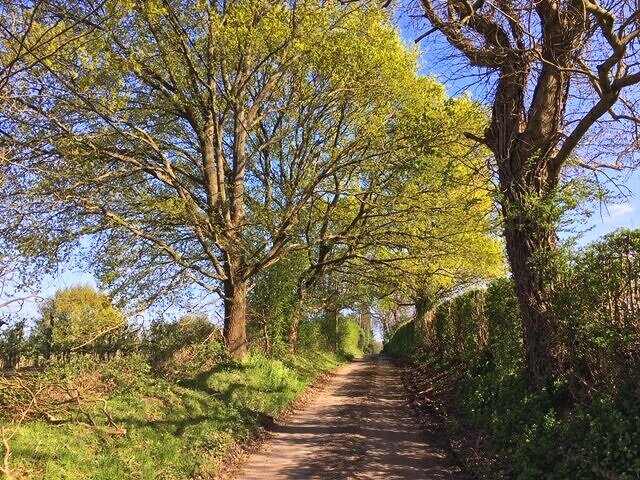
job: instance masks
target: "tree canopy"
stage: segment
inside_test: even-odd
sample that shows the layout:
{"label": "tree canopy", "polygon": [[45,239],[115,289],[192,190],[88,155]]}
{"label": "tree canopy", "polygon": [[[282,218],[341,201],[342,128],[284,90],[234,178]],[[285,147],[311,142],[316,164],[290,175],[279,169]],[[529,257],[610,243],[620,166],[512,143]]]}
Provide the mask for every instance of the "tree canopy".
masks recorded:
{"label": "tree canopy", "polygon": [[[416,53],[406,48],[391,23],[389,13],[373,2],[343,5],[306,1],[269,3],[246,0],[221,4],[162,1],[140,3],[112,0],[100,4],[51,2],[28,14],[37,19],[28,35],[4,37],[8,49],[27,51],[8,90],[9,105],[0,114],[7,128],[2,143],[13,154],[1,165],[6,184],[1,198],[8,218],[4,235],[16,239],[21,253],[58,261],[70,252],[80,238],[88,238],[92,245],[88,261],[117,298],[153,298],[198,286],[225,300],[225,335],[231,351],[242,357],[246,348],[245,318],[247,293],[256,275],[297,251],[315,252],[309,272],[348,261],[368,262],[423,255],[426,249],[446,244],[459,226],[447,227],[445,219],[487,203],[470,190],[457,192],[467,203],[460,209],[451,190],[460,171],[481,168],[476,155],[473,166],[461,166],[472,149],[456,125],[466,114],[479,129],[484,117],[481,108],[469,100],[451,101],[435,81],[417,75]],[[49,29],[59,29],[61,34],[42,48],[36,40]],[[433,133],[429,139],[415,133],[427,129]],[[439,210],[441,221],[429,217]],[[423,243],[405,244],[404,238]]]}

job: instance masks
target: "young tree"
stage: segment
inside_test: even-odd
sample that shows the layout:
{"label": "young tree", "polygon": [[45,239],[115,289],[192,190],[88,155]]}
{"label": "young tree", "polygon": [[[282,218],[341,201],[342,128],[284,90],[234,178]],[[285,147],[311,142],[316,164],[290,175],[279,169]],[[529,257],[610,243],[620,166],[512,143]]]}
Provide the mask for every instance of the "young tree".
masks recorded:
{"label": "young tree", "polygon": [[[494,80],[492,114],[489,128],[476,139],[490,148],[496,163],[507,250],[521,310],[527,367],[533,381],[539,385],[550,382],[562,373],[562,351],[558,324],[552,313],[554,282],[553,260],[556,249],[556,196],[566,165],[576,165],[597,171],[603,168],[620,168],[636,159],[638,117],[635,110],[640,79],[638,9],[636,3],[628,1],[602,2],[598,0],[543,0],[536,2],[513,0],[490,1],[446,0],[420,0],[420,6],[432,27],[422,38],[437,31],[473,66],[486,71],[490,79]],[[596,148],[591,140],[605,138],[604,148]],[[597,160],[603,156],[613,159],[610,164]]]}
{"label": "young tree", "polygon": [[[290,252],[308,248],[299,240],[313,202],[329,197],[364,164],[384,155],[392,147],[385,126],[397,107],[393,100],[405,79],[414,77],[415,56],[406,50],[385,13],[374,3],[343,6],[329,2],[240,0],[227,2],[156,0],[149,1],[107,0],[101,3],[50,0],[37,16],[40,31],[56,23],[73,24],[74,40],[45,57],[35,53],[24,60],[21,72],[9,83],[12,102],[0,114],[0,121],[10,130],[1,142],[16,154],[0,168],[7,181],[1,198],[4,211],[8,213],[4,235],[18,238],[23,253],[60,260],[79,237],[93,239],[92,259],[102,280],[123,298],[139,296],[141,290],[150,297],[197,285],[224,298],[224,332],[230,353],[238,359],[246,353],[246,303],[251,280]],[[9,37],[10,44],[30,45],[31,39]]]}

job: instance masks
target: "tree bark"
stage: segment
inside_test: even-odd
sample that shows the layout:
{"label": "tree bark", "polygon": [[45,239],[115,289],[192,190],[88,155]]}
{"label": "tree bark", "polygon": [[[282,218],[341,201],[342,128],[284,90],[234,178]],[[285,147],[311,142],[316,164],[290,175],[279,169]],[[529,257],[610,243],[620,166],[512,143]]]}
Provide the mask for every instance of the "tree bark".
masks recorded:
{"label": "tree bark", "polygon": [[532,202],[545,200],[539,198],[526,197],[509,192],[503,202],[504,226],[507,253],[514,281],[515,291],[520,309],[524,350],[527,369],[533,383],[538,386],[549,385],[562,374],[562,352],[561,329],[553,311],[554,285],[556,281],[555,263],[556,245],[555,225],[536,212],[536,207]]}
{"label": "tree bark", "polygon": [[301,322],[307,290],[303,287],[299,287],[297,293],[298,299],[297,303],[297,307],[293,313],[293,316],[291,325],[289,335],[290,348],[292,353],[296,353],[298,345],[299,335],[299,327]]}
{"label": "tree bark", "polygon": [[567,77],[554,68],[546,67],[539,79],[529,115],[525,114],[524,101],[530,66],[525,58],[511,65],[503,66],[494,103],[491,124],[486,134],[487,143],[495,155],[498,171],[506,247],[520,309],[525,359],[528,373],[533,384],[539,386],[548,385],[561,375],[562,351],[560,328],[553,314],[552,305],[555,280],[556,228],[557,220],[554,215],[552,202],[559,182],[560,166],[553,157],[557,151],[558,135],[566,104]]}
{"label": "tree bark", "polygon": [[241,262],[228,260],[225,265],[227,278],[224,282],[224,301],[225,313],[223,334],[227,345],[227,349],[231,357],[235,359],[240,359],[244,358],[247,352],[246,321],[247,299],[247,280],[243,274],[245,269]]}

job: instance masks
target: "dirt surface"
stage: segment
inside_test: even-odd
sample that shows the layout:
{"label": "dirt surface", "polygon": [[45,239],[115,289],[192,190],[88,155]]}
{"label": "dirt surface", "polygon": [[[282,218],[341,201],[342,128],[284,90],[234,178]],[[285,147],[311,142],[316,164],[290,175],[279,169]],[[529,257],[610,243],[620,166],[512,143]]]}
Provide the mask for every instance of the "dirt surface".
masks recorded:
{"label": "dirt surface", "polygon": [[401,378],[402,368],[380,355],[354,361],[339,368],[335,373],[334,380],[305,408],[291,417],[287,424],[274,426],[275,436],[264,445],[262,451],[251,456],[238,478],[244,480],[289,479],[384,479],[465,480],[469,479],[445,452],[440,439],[427,437],[421,429],[412,409],[408,406]]}
{"label": "dirt surface", "polygon": [[[475,424],[457,407],[455,397],[461,380],[468,368],[462,364],[450,364],[446,369],[440,368],[435,364],[415,364],[407,363],[402,370],[403,382],[408,393],[409,401],[420,420],[424,431],[431,437],[439,437],[447,449],[470,474],[478,480],[493,480],[497,478],[508,480],[513,478],[507,460],[497,455],[491,448],[491,438],[489,432]],[[449,424],[451,428],[445,429],[444,424]]]}

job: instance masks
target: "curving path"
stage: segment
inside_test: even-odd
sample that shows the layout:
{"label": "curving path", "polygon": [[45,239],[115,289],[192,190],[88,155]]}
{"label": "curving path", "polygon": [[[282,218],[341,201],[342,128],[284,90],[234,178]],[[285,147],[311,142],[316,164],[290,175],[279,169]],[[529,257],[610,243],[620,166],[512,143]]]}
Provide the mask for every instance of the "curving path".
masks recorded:
{"label": "curving path", "polygon": [[331,383],[303,410],[296,413],[286,425],[275,425],[275,436],[265,444],[262,451],[251,456],[238,478],[243,480],[312,479],[384,479],[464,480],[468,479],[438,445],[436,441],[423,435],[411,408],[407,405],[398,367],[381,355],[360,359],[340,367]]}

